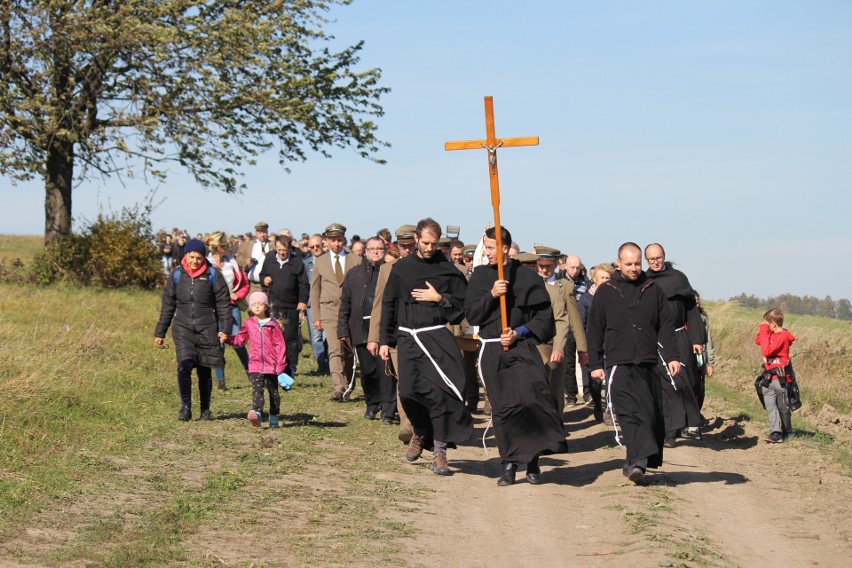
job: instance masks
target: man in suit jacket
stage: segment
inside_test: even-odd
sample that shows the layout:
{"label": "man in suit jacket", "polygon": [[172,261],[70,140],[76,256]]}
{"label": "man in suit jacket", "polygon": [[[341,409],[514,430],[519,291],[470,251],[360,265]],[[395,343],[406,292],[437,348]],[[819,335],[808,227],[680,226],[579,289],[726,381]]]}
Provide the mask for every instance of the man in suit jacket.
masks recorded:
{"label": "man in suit jacket", "polygon": [[326,331],[325,335],[328,347],[328,362],[333,380],[332,400],[344,402],[344,395],[353,369],[353,354],[351,348],[344,348],[338,338],[337,329],[340,302],[345,274],[359,264],[361,259],[352,255],[356,260],[349,260],[344,249],[346,227],[338,223],[333,223],[326,228],[323,234],[329,251],[315,259],[312,273],[310,293],[313,328],[318,331]]}

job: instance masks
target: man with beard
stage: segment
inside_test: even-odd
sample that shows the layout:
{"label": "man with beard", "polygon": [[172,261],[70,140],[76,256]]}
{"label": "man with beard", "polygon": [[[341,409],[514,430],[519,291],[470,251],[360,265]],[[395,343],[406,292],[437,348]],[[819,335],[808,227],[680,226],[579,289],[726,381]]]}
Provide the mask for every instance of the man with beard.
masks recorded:
{"label": "man with beard", "polygon": [[695,299],[695,294],[685,274],[674,268],[671,263],[665,261],[665,252],[661,244],[653,243],[646,246],[645,255],[649,268],[647,276],[658,284],[667,299],[667,307],[676,338],[683,370],[679,377],[668,376],[662,366],[663,380],[662,392],[666,434],[665,443],[667,447],[674,447],[679,433],[692,438],[701,438],[700,428],[702,419],[698,406],[695,393],[699,380],[699,372],[695,354],[703,352],[704,336],[704,327]]}
{"label": "man with beard", "polygon": [[446,324],[458,324],[464,316],[463,305],[466,286],[464,275],[438,251],[441,227],[430,217],[419,221],[415,231],[418,252],[394,263],[384,294],[382,305],[380,355],[385,362],[390,358],[390,347],[396,346],[398,350],[400,399],[414,431],[406,452],[406,459],[413,462],[419,458],[424,448],[433,448],[432,471],[438,475],[450,475],[446,454],[448,446],[468,439],[472,432],[472,421],[464,402],[465,375],[461,355],[454,337]]}
{"label": "man with beard", "polygon": [[[478,325],[481,343],[480,372],[491,403],[493,425],[502,464],[498,487],[514,484],[518,464],[526,464],[526,477],[530,484],[540,484],[539,455],[567,451],[562,421],[551,394],[547,371],[537,348],[538,344],[547,342],[553,338],[556,330],[549,295],[541,278],[508,256],[511,240],[511,233],[503,226],[501,230],[502,254],[498,254],[495,228],[490,228],[485,231],[484,245],[489,264],[478,267],[471,276],[465,300],[465,315],[471,325]],[[506,300],[508,328],[502,329],[500,302],[502,295]],[[505,279],[498,279],[497,262],[503,261]]]}
{"label": "man with beard", "polygon": [[365,244],[365,261],[347,273],[343,284],[337,331],[341,343],[349,343],[356,351],[360,369],[361,381],[366,407],[364,418],[371,420],[375,419],[377,414],[381,413],[383,423],[390,424],[396,413],[396,386],[392,378],[384,374],[384,363],[378,355],[371,354],[367,347],[369,325],[380,268],[384,262],[385,250],[384,241],[378,237],[370,237]]}
{"label": "man with beard", "polygon": [[[589,314],[587,330],[591,379],[601,381],[608,377],[608,398],[616,415],[627,450],[627,460],[623,468],[624,475],[637,485],[648,485],[645,473],[647,468],[656,468],[662,466],[664,427],[661,405],[660,379],[656,368],[660,357],[664,357],[667,373],[676,377],[681,370],[676,343],[664,293],[661,288],[642,271],[641,249],[633,242],[622,244],[618,251],[619,269],[611,280],[603,283],[597,290]],[[658,345],[662,345],[662,354],[658,350]]]}

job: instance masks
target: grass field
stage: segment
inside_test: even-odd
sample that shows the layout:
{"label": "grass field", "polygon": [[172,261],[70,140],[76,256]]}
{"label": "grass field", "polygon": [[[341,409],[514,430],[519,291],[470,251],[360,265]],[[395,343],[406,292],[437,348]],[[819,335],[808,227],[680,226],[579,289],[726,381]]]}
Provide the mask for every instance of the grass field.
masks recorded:
{"label": "grass field", "polygon": [[36,253],[42,250],[44,246],[44,238],[41,236],[24,236],[0,234],[0,262],[13,260],[17,258],[25,262],[32,260]]}
{"label": "grass field", "polygon": [[[360,418],[363,406],[329,403],[330,378],[313,374],[314,364],[304,350],[297,388],[281,397],[285,427],[278,431],[249,428],[244,420],[252,393],[232,351],[226,353],[230,391],[213,395],[214,423],[178,423],[174,349],[156,349],[151,338],[160,307],[159,293],[30,287],[23,303],[17,286],[0,286],[0,484],[0,545],[17,560],[52,565],[80,562],[86,565],[216,565],[188,543],[219,537],[230,530],[239,554],[239,532],[280,524],[285,537],[277,542],[278,565],[339,562],[341,557],[392,559],[409,524],[378,522],[380,508],[389,505],[403,512],[415,510],[420,496],[404,489],[399,476],[412,475],[412,467],[402,467],[395,430]],[[814,441],[848,462],[849,439],[819,435],[819,413],[829,404],[844,421],[852,408],[852,379],[848,366],[852,337],[851,323],[792,315],[786,325],[799,339],[792,352],[806,406],[794,418],[814,434]],[[761,312],[727,304],[708,304],[717,352],[717,372],[707,389],[710,397],[722,397],[757,420],[766,420],[751,390],[761,357],[753,342]],[[44,550],[15,543],[34,518],[54,546]],[[82,532],[62,530],[68,526],[83,527]],[[135,491],[121,491],[130,483]]]}

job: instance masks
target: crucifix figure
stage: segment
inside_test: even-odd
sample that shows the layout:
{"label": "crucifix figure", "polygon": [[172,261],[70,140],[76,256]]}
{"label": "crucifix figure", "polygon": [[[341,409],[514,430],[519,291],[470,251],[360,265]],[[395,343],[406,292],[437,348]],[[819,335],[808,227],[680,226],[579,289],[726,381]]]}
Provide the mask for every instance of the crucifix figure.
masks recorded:
{"label": "crucifix figure", "polygon": [[[449,142],[445,142],[445,150],[485,149],[487,153],[492,204],[494,213],[494,219],[497,253],[497,264],[498,278],[503,281],[504,273],[500,217],[499,209],[500,203],[499,182],[497,162],[497,149],[501,147],[534,146],[539,144],[538,136],[498,139],[495,134],[493,107],[493,97],[487,95],[484,99],[486,124],[486,139]],[[505,296],[500,296],[500,303],[502,329],[505,329],[508,325],[506,302]]]}

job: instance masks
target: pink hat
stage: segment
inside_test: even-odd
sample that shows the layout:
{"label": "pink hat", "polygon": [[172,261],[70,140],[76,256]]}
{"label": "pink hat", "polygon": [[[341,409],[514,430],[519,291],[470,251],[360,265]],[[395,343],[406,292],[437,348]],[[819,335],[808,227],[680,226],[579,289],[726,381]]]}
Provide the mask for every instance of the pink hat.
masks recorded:
{"label": "pink hat", "polygon": [[261,303],[267,306],[270,306],[268,298],[266,294],[262,292],[254,292],[249,296],[249,300],[248,302],[250,306],[256,303]]}

